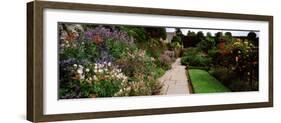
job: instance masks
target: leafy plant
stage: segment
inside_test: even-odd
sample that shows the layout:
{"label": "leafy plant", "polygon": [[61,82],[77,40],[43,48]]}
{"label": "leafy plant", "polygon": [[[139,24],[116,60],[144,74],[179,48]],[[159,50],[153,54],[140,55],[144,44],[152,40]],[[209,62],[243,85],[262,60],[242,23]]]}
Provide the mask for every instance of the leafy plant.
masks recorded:
{"label": "leafy plant", "polygon": [[197,44],[197,47],[201,49],[202,51],[206,52],[210,49],[214,48],[215,46],[215,40],[211,37],[207,37],[203,39]]}
{"label": "leafy plant", "polygon": [[200,51],[199,49],[195,48],[191,48],[185,51],[181,60],[181,64],[186,65],[193,66],[204,67],[210,65],[212,59],[205,54],[201,52]]}
{"label": "leafy plant", "polygon": [[171,41],[172,43],[176,42],[181,45],[182,44],[182,40],[181,37],[177,36],[174,36]]}
{"label": "leafy plant", "polygon": [[226,84],[230,83],[230,79],[231,80],[236,78],[236,75],[234,71],[226,67],[218,66],[216,67],[212,67],[209,71],[209,73],[215,77],[220,81]]}

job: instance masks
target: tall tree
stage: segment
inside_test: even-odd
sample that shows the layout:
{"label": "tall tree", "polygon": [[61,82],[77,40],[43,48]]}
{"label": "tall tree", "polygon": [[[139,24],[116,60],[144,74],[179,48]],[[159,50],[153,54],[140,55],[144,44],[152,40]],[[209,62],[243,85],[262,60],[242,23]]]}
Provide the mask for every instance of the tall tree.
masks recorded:
{"label": "tall tree", "polygon": [[167,36],[165,28],[155,27],[145,27],[145,29],[148,34],[151,38],[161,38],[165,40]]}
{"label": "tall tree", "polygon": [[218,32],[216,33],[215,34],[215,40],[216,44],[219,44],[221,41],[223,37],[223,33],[222,32]]}
{"label": "tall tree", "polygon": [[258,46],[258,42],[259,44],[258,40],[257,35],[255,32],[252,31],[248,33],[247,38],[249,41],[250,39],[250,42],[254,44],[256,46]]}
{"label": "tall tree", "polygon": [[182,38],[184,36],[180,28],[176,28],[176,32],[175,30],[177,36],[181,37]]}
{"label": "tall tree", "polygon": [[230,37],[232,37],[232,33],[230,32],[225,32],[225,36]]}

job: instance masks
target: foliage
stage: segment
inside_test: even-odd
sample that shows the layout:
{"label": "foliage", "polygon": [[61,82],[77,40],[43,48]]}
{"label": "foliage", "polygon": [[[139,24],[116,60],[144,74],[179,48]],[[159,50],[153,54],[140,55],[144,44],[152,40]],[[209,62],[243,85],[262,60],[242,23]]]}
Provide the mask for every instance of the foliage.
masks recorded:
{"label": "foliage", "polygon": [[203,40],[205,39],[204,33],[202,31],[198,31],[200,32],[197,32],[196,37],[197,35],[197,39],[202,41]]}
{"label": "foliage", "polygon": [[[76,98],[101,97],[124,96],[130,96],[149,95],[160,94],[162,86],[157,80],[158,78],[162,76],[169,67],[172,60],[170,56],[165,56],[163,53],[166,47],[157,39],[151,38],[151,36],[163,36],[166,34],[155,34],[151,33],[147,34],[146,29],[138,27],[116,26],[88,25],[84,24],[81,28],[86,28],[79,31],[70,31],[65,29],[69,26],[67,25],[61,24],[60,33],[65,35],[60,37],[59,72],[59,97],[63,99]],[[151,46],[150,48],[144,47],[139,47],[138,43],[147,44]],[[156,53],[152,53],[156,48],[160,50]],[[152,32],[156,30],[164,30],[157,27],[157,29],[152,29]],[[135,41],[138,42],[136,46]],[[147,53],[148,50],[151,53]]]}
{"label": "foliage", "polygon": [[176,34],[176,36],[178,36],[182,38],[184,36],[180,28],[176,28],[176,32],[175,30]]}
{"label": "foliage", "polygon": [[[156,58],[161,57],[159,56],[163,53],[167,46],[160,41],[161,40],[150,39],[149,41],[143,42],[139,42],[136,44],[138,48],[145,50],[147,54],[148,55],[154,58]],[[156,49],[158,50],[155,50]]]}
{"label": "foliage", "polygon": [[255,46],[258,46],[259,43],[257,35],[255,32],[252,31],[248,33],[247,38],[249,41],[250,42]]}
{"label": "foliage", "polygon": [[220,50],[216,47],[212,47],[214,48],[208,50],[208,56],[212,58],[212,65],[218,65],[221,61],[220,57],[221,58]]}
{"label": "foliage", "polygon": [[159,67],[165,70],[167,70],[171,68],[171,64],[174,60],[173,56],[174,57],[175,56],[166,53],[162,53],[164,54],[161,54],[159,58],[155,61],[155,64]]}
{"label": "foliage", "polygon": [[[131,89],[127,89],[127,95],[131,96],[135,96],[139,94],[144,95],[152,95],[155,91],[159,91],[160,90],[155,90],[154,86],[158,86],[156,80],[158,76],[154,76],[159,72],[154,70],[158,68],[157,67],[156,64],[155,64],[151,58],[152,57],[147,56],[144,50],[135,50],[133,51],[126,51],[122,59],[118,59],[116,62],[120,67],[126,75],[130,77],[130,84],[126,85]],[[124,93],[122,89],[122,92],[123,93],[119,92],[122,96]],[[142,85],[136,85],[137,83],[135,82],[138,82]],[[142,90],[134,90],[138,88]]]}
{"label": "foliage", "polygon": [[97,50],[98,48],[95,44],[87,42],[73,42],[65,41],[61,43],[60,48],[60,58],[61,60],[65,60],[69,59],[74,58],[77,60],[80,60],[87,59],[94,62],[95,58],[99,57],[99,51]]}
{"label": "foliage", "polygon": [[150,37],[151,38],[158,39],[162,38],[161,39],[165,40],[167,36],[165,28],[155,27],[146,27],[144,28],[147,33]]}
{"label": "foliage", "polygon": [[183,44],[182,43],[181,37],[177,36],[174,36],[171,41],[173,43]]}
{"label": "foliage", "polygon": [[197,33],[192,31],[188,31],[187,35],[182,38],[183,45],[185,48],[192,47],[196,47],[198,43],[205,39],[204,33],[201,31],[200,31]]}
{"label": "foliage", "polygon": [[219,42],[224,41],[222,40],[223,36],[223,33],[222,32],[218,32],[216,33],[215,34],[215,40],[216,44],[221,43]]}
{"label": "foliage", "polygon": [[[108,49],[110,54],[115,58],[118,59],[122,57],[122,56],[125,52],[125,51],[124,49],[128,47],[128,45],[124,43],[117,41],[111,40],[113,39],[108,39],[106,42],[107,49]],[[131,44],[132,46],[128,48],[136,48],[132,45],[134,44]]]}
{"label": "foliage", "polygon": [[225,84],[227,84],[231,82],[229,81],[236,78],[236,75],[234,71],[226,67],[218,66],[216,67],[212,67],[209,71],[209,73],[220,81],[224,83]]}
{"label": "foliage", "polygon": [[120,26],[120,29],[126,32],[127,32],[128,35],[134,38],[136,42],[145,42],[149,40],[149,36],[145,30],[146,29],[142,27],[138,27],[124,26]]}
{"label": "foliage", "polygon": [[[104,62],[106,63],[99,64],[101,63],[88,64],[84,66],[82,65],[74,64],[71,66],[69,66],[71,75],[70,78],[73,81],[68,81],[69,84],[65,86],[60,86],[66,90],[72,92],[77,93],[76,90],[80,95],[77,97],[104,97],[113,96],[113,94],[117,92],[122,86],[121,85],[127,81],[127,77],[121,72],[121,70],[116,68],[116,66],[113,66],[110,62],[108,63]],[[61,93],[61,98],[76,98],[74,97],[69,97],[67,93]],[[72,85],[75,84],[76,88],[67,88],[67,87]],[[79,88],[78,90],[74,89]],[[75,83],[72,82],[74,81]]]}
{"label": "foliage", "polygon": [[[246,39],[243,40],[235,38],[229,38],[223,37],[222,40],[226,40],[226,41],[219,44],[217,48],[213,48],[208,51],[208,55],[213,58],[212,63],[213,65],[211,71],[210,69],[210,73],[216,77],[216,78],[222,82],[232,90],[234,91],[238,89],[240,86],[240,90],[256,90],[258,83],[257,85],[258,67],[258,55],[256,47]],[[220,45],[223,44],[225,45]],[[236,81],[231,81],[234,80]],[[243,82],[245,83],[240,83]]]}
{"label": "foliage", "polygon": [[215,40],[211,37],[207,37],[205,38],[201,38],[201,40],[197,45],[197,47],[201,49],[202,51],[207,52],[209,51],[207,50],[214,48],[215,46]]}
{"label": "foliage", "polygon": [[230,32],[225,32],[225,37],[228,37],[229,39],[232,38],[232,33]]}
{"label": "foliage", "polygon": [[93,42],[97,44],[99,44],[108,39],[114,40],[127,43],[132,43],[132,42],[129,37],[127,33],[122,31],[120,31],[114,27],[108,28],[106,28],[102,26],[99,26],[93,29],[90,29],[85,32],[85,39],[86,39]]}
{"label": "foliage", "polygon": [[[205,36],[200,32],[196,33],[192,32],[188,32],[187,39],[200,42],[193,48],[188,48],[184,51],[183,56],[181,62],[182,64],[197,68],[207,68],[205,69],[211,68],[210,73],[225,85],[234,91],[257,90],[258,86],[258,49],[257,45],[258,39],[254,32],[250,32],[247,37],[233,37],[230,31],[223,34],[222,32],[217,32],[214,37],[209,33]],[[184,36],[184,44],[185,42],[185,38]]]}
{"label": "foliage", "polygon": [[257,34],[254,32],[252,31],[248,33],[247,38],[250,40],[255,40],[257,38]]}
{"label": "foliage", "polygon": [[211,62],[211,58],[205,55],[204,53],[200,52],[201,51],[197,48],[189,48],[189,49],[185,51],[181,60],[181,64],[191,66],[195,66],[204,67],[208,66]]}

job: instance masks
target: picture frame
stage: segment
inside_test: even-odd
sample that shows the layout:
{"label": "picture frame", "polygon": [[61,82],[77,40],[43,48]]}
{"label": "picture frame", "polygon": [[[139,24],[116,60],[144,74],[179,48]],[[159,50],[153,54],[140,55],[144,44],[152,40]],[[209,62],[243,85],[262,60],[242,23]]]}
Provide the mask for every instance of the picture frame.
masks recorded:
{"label": "picture frame", "polygon": [[[27,3],[27,120],[34,122],[47,122],[51,121],[74,120],[87,119],[102,118],[115,117],[134,116],[147,115],[166,114],[177,113],[196,112],[220,110],[243,109],[250,108],[273,107],[273,16],[258,15],[240,14],[228,13],[208,12],[198,11],[178,10],[164,9],[148,8],[134,7],[120,6],[100,5],[76,3],[53,2],[41,1],[35,1]],[[184,17],[188,17],[210,19],[218,19],[234,21],[240,20],[243,21],[258,21],[267,24],[265,34],[268,35],[266,41],[268,41],[267,57],[263,56],[267,64],[263,64],[269,73],[262,73],[267,75],[266,88],[265,96],[266,101],[258,101],[237,103],[219,104],[184,106],[181,105],[177,106],[170,106],[158,108],[148,108],[116,110],[107,110],[95,112],[87,111],[63,113],[45,114],[46,106],[45,97],[46,83],[43,82],[50,77],[45,76],[46,69],[44,66],[46,62],[45,59],[46,53],[51,53],[46,51],[46,32],[44,24],[46,24],[48,20],[45,14],[47,10],[60,10],[73,12],[74,11],[80,11],[77,13],[90,12],[98,12],[109,13],[121,14],[135,14],[139,16],[147,15],[150,16],[166,16],[178,18]],[[176,100],[176,97],[172,98]]]}

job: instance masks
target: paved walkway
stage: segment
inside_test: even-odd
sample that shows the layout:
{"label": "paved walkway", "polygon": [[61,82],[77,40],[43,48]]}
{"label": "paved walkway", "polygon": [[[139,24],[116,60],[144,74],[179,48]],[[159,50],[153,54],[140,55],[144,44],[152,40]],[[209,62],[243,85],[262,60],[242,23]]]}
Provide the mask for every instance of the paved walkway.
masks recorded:
{"label": "paved walkway", "polygon": [[179,58],[172,64],[172,68],[165,73],[160,79],[159,77],[159,81],[163,83],[164,84],[162,93],[167,95],[180,94],[190,94],[189,88],[188,87],[188,83],[186,73],[185,66],[181,65],[181,59]]}

